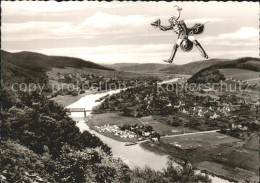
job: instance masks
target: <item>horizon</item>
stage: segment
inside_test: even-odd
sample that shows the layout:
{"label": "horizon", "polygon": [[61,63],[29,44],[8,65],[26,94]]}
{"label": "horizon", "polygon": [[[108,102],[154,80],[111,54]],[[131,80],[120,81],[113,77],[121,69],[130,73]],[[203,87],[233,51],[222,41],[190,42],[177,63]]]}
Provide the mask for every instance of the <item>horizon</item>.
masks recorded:
{"label": "horizon", "polygon": [[[2,2],[2,35],[1,37],[2,49],[11,52],[30,51],[52,56],[65,56],[79,58],[99,64],[132,63],[151,63],[164,64],[163,60],[168,58],[171,53],[173,45],[178,36],[172,31],[165,32],[155,28],[149,24],[160,18],[162,21],[162,25],[168,25],[167,21],[170,16],[178,12],[172,7],[176,4],[183,8],[181,17],[187,24],[189,28],[196,23],[204,23],[210,21],[206,26],[204,32],[196,37],[208,54],[210,59],[235,59],[243,57],[259,57],[258,41],[259,33],[258,20],[250,18],[258,15],[259,6],[255,6],[257,2],[176,2],[172,3],[164,2],[85,2],[76,3],[70,2]],[[180,65],[205,60],[195,47],[191,52],[187,53],[178,50],[173,64]],[[222,11],[216,11],[217,8]]]}
{"label": "horizon", "polygon": [[[16,53],[27,52],[31,53],[42,54],[46,56],[68,57],[73,58],[82,59],[83,61],[90,62],[101,65],[105,66],[107,65],[124,64],[161,64],[166,65],[168,64],[164,62],[160,63],[155,63],[151,62],[143,63],[127,62],[110,63],[100,63],[94,62],[90,60],[86,60],[78,57],[65,56],[61,55],[48,55],[43,53],[28,51],[24,51],[14,52],[8,51],[1,49],[1,51],[3,51],[11,53]],[[259,59],[258,57],[254,57],[246,56],[244,57],[240,57],[232,59],[226,58],[214,58],[210,59],[212,58],[207,59],[197,60],[187,63],[180,64],[176,64],[174,63],[169,65],[169,67],[175,65],[183,65],[196,62],[209,61],[209,62],[216,59],[221,60],[234,60],[242,58],[252,58]]]}

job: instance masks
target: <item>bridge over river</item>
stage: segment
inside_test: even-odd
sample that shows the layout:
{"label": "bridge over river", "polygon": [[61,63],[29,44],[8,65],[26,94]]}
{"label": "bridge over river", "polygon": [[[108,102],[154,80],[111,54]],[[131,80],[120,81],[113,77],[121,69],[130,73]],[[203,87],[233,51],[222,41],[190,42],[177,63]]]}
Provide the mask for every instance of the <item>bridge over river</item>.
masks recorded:
{"label": "bridge over river", "polygon": [[[79,108],[66,108],[70,113],[75,112],[83,112],[84,113],[84,117],[87,117],[87,112],[97,112],[97,113],[100,111],[96,110],[91,110],[93,109],[89,110],[91,109]],[[102,112],[112,112],[121,111],[123,110],[102,110]]]}

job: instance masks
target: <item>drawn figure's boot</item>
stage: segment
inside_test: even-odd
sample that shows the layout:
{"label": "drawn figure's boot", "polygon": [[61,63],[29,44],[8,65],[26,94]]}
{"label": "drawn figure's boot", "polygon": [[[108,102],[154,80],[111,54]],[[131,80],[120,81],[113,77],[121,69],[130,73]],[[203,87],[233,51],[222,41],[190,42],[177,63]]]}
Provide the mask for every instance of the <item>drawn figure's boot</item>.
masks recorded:
{"label": "drawn figure's boot", "polygon": [[173,48],[172,54],[171,55],[169,59],[168,60],[164,60],[164,62],[171,63],[172,63],[174,58],[179,46],[176,44],[175,44]]}
{"label": "drawn figure's boot", "polygon": [[194,42],[194,43],[197,48],[198,48],[204,58],[205,57],[206,59],[210,58],[208,56],[200,44],[196,39]]}

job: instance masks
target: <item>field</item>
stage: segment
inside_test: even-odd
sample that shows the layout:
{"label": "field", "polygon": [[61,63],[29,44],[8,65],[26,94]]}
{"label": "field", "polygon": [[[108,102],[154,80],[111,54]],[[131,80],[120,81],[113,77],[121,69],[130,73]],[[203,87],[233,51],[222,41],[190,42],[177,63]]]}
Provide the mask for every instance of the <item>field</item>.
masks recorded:
{"label": "field", "polygon": [[[253,150],[244,145],[243,146],[244,142],[238,139],[220,134],[215,133],[213,134],[205,134],[186,136],[171,138],[161,138],[160,143],[156,144],[149,142],[145,142],[140,145],[149,150],[157,153],[161,153],[170,155],[176,158],[189,161],[196,165],[201,169],[204,169],[219,175],[235,180],[242,180],[244,181],[250,177],[255,180],[259,165],[258,161],[254,161],[259,159],[258,152],[257,150]],[[181,145],[181,148],[173,146],[173,143],[177,143]],[[189,145],[193,145],[192,149]],[[189,147],[190,147],[186,149],[183,147]]]}
{"label": "field", "polygon": [[162,121],[164,120],[159,121],[160,117],[158,116],[146,116],[148,117],[143,117],[139,119],[147,125],[148,125],[152,126],[154,130],[162,136],[167,135],[181,134],[185,132],[186,133],[196,132],[196,130],[194,130],[187,128],[180,126],[182,127],[174,127],[167,124],[165,124],[167,123]]}
{"label": "field", "polygon": [[175,143],[180,144],[183,149],[191,147],[195,148],[198,147],[204,147],[208,146],[224,144],[228,143],[241,142],[241,140],[236,138],[231,137],[220,133],[214,132],[212,133],[202,134],[198,134],[183,136],[171,137],[167,138],[163,138],[160,140],[164,143],[175,144]]}
{"label": "field", "polygon": [[203,170],[205,170],[209,172],[218,172],[218,176],[219,175],[231,178],[232,179],[236,179],[237,181],[242,180],[246,180],[251,183],[252,182],[258,183],[258,175],[254,172],[239,168],[234,168],[223,165],[218,163],[206,161],[204,161],[198,164],[198,166]]}

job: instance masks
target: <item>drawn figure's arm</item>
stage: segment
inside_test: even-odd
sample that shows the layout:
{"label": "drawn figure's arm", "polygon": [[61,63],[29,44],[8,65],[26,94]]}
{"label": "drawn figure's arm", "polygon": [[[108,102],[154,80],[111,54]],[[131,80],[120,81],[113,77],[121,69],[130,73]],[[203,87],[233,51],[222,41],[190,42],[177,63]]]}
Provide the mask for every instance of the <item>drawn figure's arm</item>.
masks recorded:
{"label": "drawn figure's arm", "polygon": [[155,27],[159,27],[159,29],[164,31],[171,30],[174,28],[171,26],[162,26],[161,23],[160,19],[159,19],[154,22],[150,24]]}
{"label": "drawn figure's arm", "polygon": [[159,29],[163,31],[172,30],[174,28],[171,26],[161,26],[160,24],[159,28],[161,28]]}

